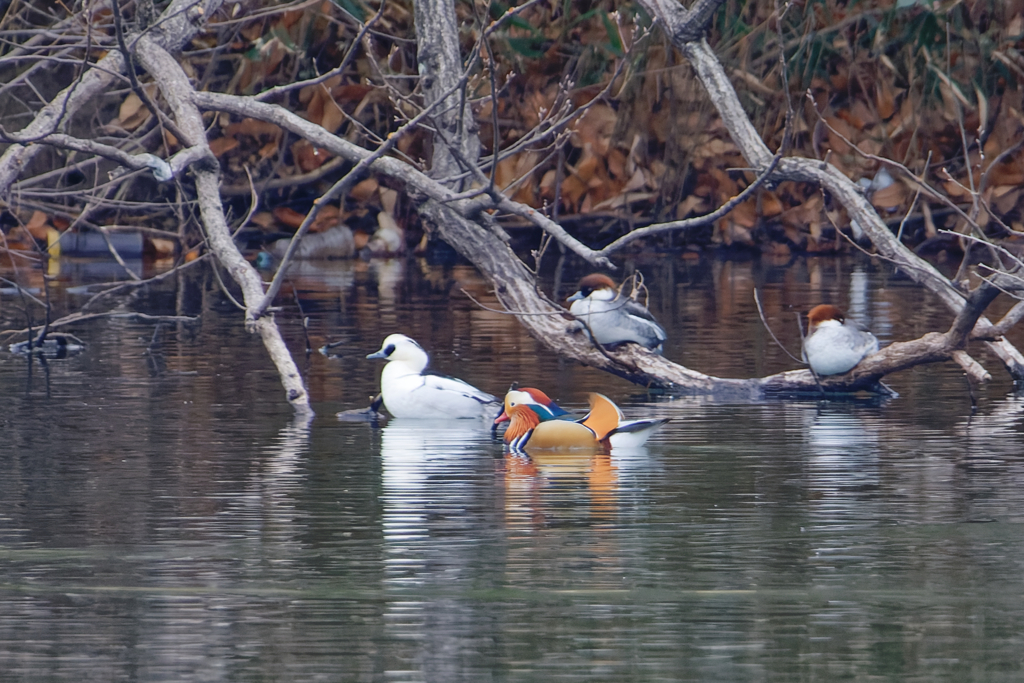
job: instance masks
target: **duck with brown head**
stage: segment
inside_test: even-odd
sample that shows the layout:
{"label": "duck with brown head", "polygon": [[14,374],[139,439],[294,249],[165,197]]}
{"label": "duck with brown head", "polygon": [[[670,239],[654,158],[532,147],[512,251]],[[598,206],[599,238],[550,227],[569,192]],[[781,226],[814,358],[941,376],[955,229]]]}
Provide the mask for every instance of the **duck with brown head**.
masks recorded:
{"label": "duck with brown head", "polygon": [[620,292],[611,278],[604,274],[596,273],[581,278],[577,292],[567,299],[571,304],[570,311],[577,319],[577,323],[585,330],[592,332],[595,341],[604,346],[612,346],[628,342],[636,343],[660,353],[664,342],[667,337],[665,331],[645,306]]}
{"label": "duck with brown head", "polygon": [[823,304],[814,307],[807,313],[809,329],[803,345],[803,357],[817,375],[823,376],[843,374],[851,370],[865,357],[878,351],[879,347],[878,342],[874,335],[853,321],[847,320],[843,312],[834,305]]}

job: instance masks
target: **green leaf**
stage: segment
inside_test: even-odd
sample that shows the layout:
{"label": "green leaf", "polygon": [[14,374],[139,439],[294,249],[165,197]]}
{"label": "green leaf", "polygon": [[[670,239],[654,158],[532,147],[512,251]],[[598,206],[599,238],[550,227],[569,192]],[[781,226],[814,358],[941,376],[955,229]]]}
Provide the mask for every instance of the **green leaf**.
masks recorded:
{"label": "green leaf", "polygon": [[543,43],[533,38],[508,38],[507,40],[511,49],[524,56],[532,58],[541,58],[544,54],[543,48]]}
{"label": "green leaf", "polygon": [[340,7],[359,21],[363,23],[369,13],[363,5],[356,0],[333,0],[335,4]]}
{"label": "green leaf", "polygon": [[618,57],[624,56],[624,48],[622,44],[618,28],[611,20],[610,16],[606,12],[601,15],[602,21],[609,39],[609,45],[605,47],[613,54]]}

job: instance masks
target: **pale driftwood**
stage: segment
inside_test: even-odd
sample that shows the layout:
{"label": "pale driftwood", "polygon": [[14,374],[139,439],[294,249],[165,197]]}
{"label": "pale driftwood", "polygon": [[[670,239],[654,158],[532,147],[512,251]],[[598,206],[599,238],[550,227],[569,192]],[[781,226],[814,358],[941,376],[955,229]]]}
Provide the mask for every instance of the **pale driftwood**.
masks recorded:
{"label": "pale driftwood", "polygon": [[137,40],[137,56],[143,67],[153,76],[172,111],[177,125],[185,137],[184,144],[204,151],[204,160],[193,165],[199,206],[208,245],[242,291],[246,309],[246,328],[258,332],[279,374],[289,402],[298,414],[311,412],[308,395],[300,373],[270,312],[257,316],[252,312],[263,302],[264,292],[261,276],[243,257],[232,239],[223,210],[220,194],[220,167],[208,145],[201,114],[192,99],[193,88],[177,60],[150,36],[144,35]]}

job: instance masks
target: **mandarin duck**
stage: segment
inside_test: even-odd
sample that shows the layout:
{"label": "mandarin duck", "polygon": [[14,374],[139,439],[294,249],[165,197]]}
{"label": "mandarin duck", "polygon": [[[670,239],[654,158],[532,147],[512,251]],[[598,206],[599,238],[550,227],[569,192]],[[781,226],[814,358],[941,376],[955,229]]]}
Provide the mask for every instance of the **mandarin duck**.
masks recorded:
{"label": "mandarin duck", "polygon": [[[560,425],[571,424],[585,426],[596,435],[604,434],[595,441],[606,442],[613,448],[635,448],[643,445],[656,429],[668,422],[670,418],[627,420],[616,404],[601,394],[591,394],[591,411],[582,419],[573,421],[569,413],[557,405],[543,392],[535,388],[524,388],[507,393],[505,401],[505,410],[494,420],[495,424],[512,420],[513,416],[509,410],[510,396],[515,409],[520,415],[519,426],[514,429],[511,423],[505,434],[505,441],[512,448],[512,442],[523,437],[524,430],[549,424]],[[565,439],[569,439],[568,433],[577,434],[593,448],[585,433],[573,427],[558,427],[566,434]],[[545,440],[557,438],[554,428],[544,426]],[[535,448],[560,447],[541,445],[528,436],[527,441]]]}

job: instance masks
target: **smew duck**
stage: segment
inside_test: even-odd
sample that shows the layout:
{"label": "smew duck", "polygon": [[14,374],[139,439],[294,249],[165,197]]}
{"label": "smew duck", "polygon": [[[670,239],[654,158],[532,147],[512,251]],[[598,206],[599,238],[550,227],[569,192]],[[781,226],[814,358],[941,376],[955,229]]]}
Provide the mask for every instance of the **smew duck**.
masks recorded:
{"label": "smew duck", "polygon": [[476,418],[493,415],[500,409],[501,404],[496,397],[458,379],[426,372],[429,357],[419,344],[409,337],[401,334],[392,334],[384,339],[380,350],[367,356],[368,359],[383,359],[387,361],[381,375],[381,390],[384,406],[391,415],[398,418],[446,419],[455,418]]}

